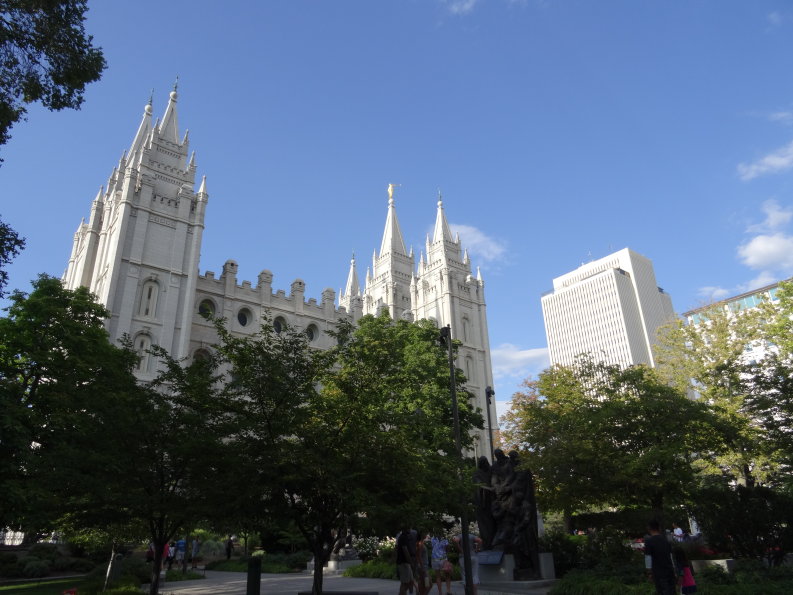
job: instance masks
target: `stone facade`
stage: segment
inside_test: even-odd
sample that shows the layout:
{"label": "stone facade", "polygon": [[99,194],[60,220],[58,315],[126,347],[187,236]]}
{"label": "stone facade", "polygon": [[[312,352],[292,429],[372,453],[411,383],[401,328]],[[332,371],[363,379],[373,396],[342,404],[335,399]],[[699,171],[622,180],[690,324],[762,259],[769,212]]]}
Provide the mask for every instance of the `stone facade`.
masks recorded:
{"label": "stone facade", "polygon": [[[209,196],[205,177],[194,192],[196,167],[194,155],[190,155],[188,134],[178,138],[177,92],[172,91],[163,119],[153,123],[151,102],[145,106],[142,121],[132,143],[92,202],[89,220],[81,223],[74,237],[72,252],[63,280],[67,288],[88,287],[111,312],[107,327],[112,341],[127,335],[141,354],[151,345],[161,345],[177,358],[192,357],[212,348],[217,336],[205,313],[225,317],[232,333],[253,334],[265,318],[305,330],[316,347],[328,348],[333,340],[327,333],[343,318],[354,320],[386,308],[394,319],[432,319],[440,326],[451,325],[454,338],[462,341],[457,364],[468,377],[468,386],[487,420],[485,388],[493,384],[483,282],[479,270],[474,277],[467,252],[463,253],[459,237],[453,238],[439,196],[434,233],[427,241],[416,268],[413,251],[407,252],[397,218],[393,190],[390,185],[386,225],[379,253],[375,253],[362,291],[359,285],[355,258],[350,265],[347,282],[338,299],[333,289],[324,289],[319,300],[305,297],[305,282],[299,278],[291,283],[290,292],[272,288],[273,274],[267,269],[259,274],[256,284],[237,278],[237,262],[226,260],[219,278],[212,272],[199,273],[199,256]],[[151,379],[156,372],[155,363],[144,356],[136,373],[142,379]],[[489,454],[487,429],[478,438],[477,453]],[[493,403],[490,418],[497,419]]]}

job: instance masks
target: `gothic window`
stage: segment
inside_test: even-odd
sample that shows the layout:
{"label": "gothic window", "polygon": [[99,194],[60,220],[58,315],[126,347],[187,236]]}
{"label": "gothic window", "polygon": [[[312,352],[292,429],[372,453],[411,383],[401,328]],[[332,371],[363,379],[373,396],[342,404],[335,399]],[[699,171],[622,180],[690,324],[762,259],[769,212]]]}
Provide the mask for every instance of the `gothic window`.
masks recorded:
{"label": "gothic window", "polygon": [[305,333],[307,337],[309,342],[314,342],[319,336],[319,331],[316,325],[312,324],[306,328]]}
{"label": "gothic window", "polygon": [[216,309],[213,301],[209,299],[203,299],[199,305],[198,312],[203,318],[208,319],[215,316]]}
{"label": "gothic window", "polygon": [[470,338],[470,321],[467,316],[463,316],[462,321],[462,338],[463,342],[468,342]]}
{"label": "gothic window", "polygon": [[199,348],[194,352],[193,359],[195,361],[203,361],[208,362],[211,358],[211,354],[207,349],[203,348]]}
{"label": "gothic window", "polygon": [[466,368],[465,372],[467,381],[475,384],[473,359],[469,355],[465,360],[465,364]]}
{"label": "gothic window", "polygon": [[276,317],[273,322],[273,327],[276,333],[279,334],[286,329],[287,324],[285,319],[281,317]]}
{"label": "gothic window", "polygon": [[240,326],[245,327],[251,323],[253,319],[253,315],[249,309],[243,308],[238,312],[237,319]]}
{"label": "gothic window", "polygon": [[151,340],[149,336],[144,334],[139,334],[134,341],[134,347],[139,357],[140,358],[136,369],[141,372],[146,372],[148,370],[150,355],[148,351],[151,347]]}
{"label": "gothic window", "polygon": [[140,300],[138,314],[139,316],[152,318],[156,317],[156,311],[159,287],[156,281],[152,280],[148,280],[143,285]]}

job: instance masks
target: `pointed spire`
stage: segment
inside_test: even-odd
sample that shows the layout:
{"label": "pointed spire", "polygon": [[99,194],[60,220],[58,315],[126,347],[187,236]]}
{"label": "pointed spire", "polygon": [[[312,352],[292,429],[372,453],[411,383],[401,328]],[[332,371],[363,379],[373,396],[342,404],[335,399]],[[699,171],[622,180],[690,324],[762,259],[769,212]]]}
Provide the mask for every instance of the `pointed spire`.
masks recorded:
{"label": "pointed spire", "polygon": [[350,264],[350,268],[346,285],[345,292],[346,293],[340,294],[346,297],[355,297],[360,296],[360,287],[357,272],[354,252]]}
{"label": "pointed spire", "polygon": [[100,185],[100,188],[93,202],[96,203],[101,203],[103,199],[104,191],[104,187]]}
{"label": "pointed spire", "polygon": [[395,185],[389,183],[388,190],[389,199],[388,202],[388,211],[383,238],[381,243],[380,256],[391,253],[397,253],[403,255],[407,255],[396,213],[394,203],[393,193]]}
{"label": "pointed spire", "polygon": [[174,90],[170,93],[168,105],[165,113],[159,126],[159,133],[166,140],[179,145],[178,132],[178,126],[176,104],[178,96],[176,90],[178,83],[178,76],[177,83],[174,84]]}
{"label": "pointed spire", "polygon": [[452,242],[453,240],[452,236],[443,208],[443,203],[441,194],[439,190],[438,196],[436,220],[433,235],[433,243],[440,241],[447,241]]}
{"label": "pointed spire", "polygon": [[367,267],[366,275],[365,279],[365,283],[367,287],[368,287],[371,281],[371,273],[369,268]]}
{"label": "pointed spire", "polygon": [[206,175],[202,176],[202,181],[198,191],[198,194],[209,194],[207,193],[206,182]]}
{"label": "pointed spire", "polygon": [[463,263],[466,265],[470,265],[470,260],[467,248],[464,250],[464,254]]}
{"label": "pointed spire", "polygon": [[481,267],[477,266],[477,280],[481,282],[482,281],[482,277],[480,268]]}
{"label": "pointed spire", "polygon": [[152,103],[151,104],[151,98],[144,108],[144,112],[141,123],[130,148],[127,154],[132,158],[134,158],[136,152],[142,148],[151,129]]}
{"label": "pointed spire", "polygon": [[191,154],[191,155],[188,166],[190,167],[194,167],[196,166],[195,161],[195,152],[194,150]]}

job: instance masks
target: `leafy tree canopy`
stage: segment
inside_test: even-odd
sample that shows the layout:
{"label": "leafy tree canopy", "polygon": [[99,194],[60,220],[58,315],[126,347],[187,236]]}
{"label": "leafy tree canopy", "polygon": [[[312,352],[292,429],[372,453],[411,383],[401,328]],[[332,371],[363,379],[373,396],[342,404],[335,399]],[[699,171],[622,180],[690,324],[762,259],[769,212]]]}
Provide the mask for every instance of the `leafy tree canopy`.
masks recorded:
{"label": "leafy tree canopy", "polygon": [[27,104],[39,101],[50,110],[69,108],[78,109],[83,101],[83,93],[86,85],[99,79],[106,65],[101,49],[92,45],[92,37],[86,34],[84,24],[87,0],[0,0],[0,123],[0,146],[8,141],[10,128],[25,116]]}
{"label": "leafy tree canopy", "polygon": [[8,282],[8,274],[5,268],[19,253],[23,249],[25,244],[25,240],[19,237],[17,233],[6,223],[0,219],[0,297],[3,297],[5,288]]}

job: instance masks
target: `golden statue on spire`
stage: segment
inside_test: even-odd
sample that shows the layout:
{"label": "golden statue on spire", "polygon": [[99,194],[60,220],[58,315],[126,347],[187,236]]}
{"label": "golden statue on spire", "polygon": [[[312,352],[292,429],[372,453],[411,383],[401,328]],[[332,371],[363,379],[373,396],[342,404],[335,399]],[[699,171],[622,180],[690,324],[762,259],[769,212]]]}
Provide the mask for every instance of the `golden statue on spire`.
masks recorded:
{"label": "golden statue on spire", "polygon": [[393,198],[394,190],[397,186],[401,186],[401,184],[399,184],[389,183],[388,188],[388,193],[389,201],[393,201]]}

